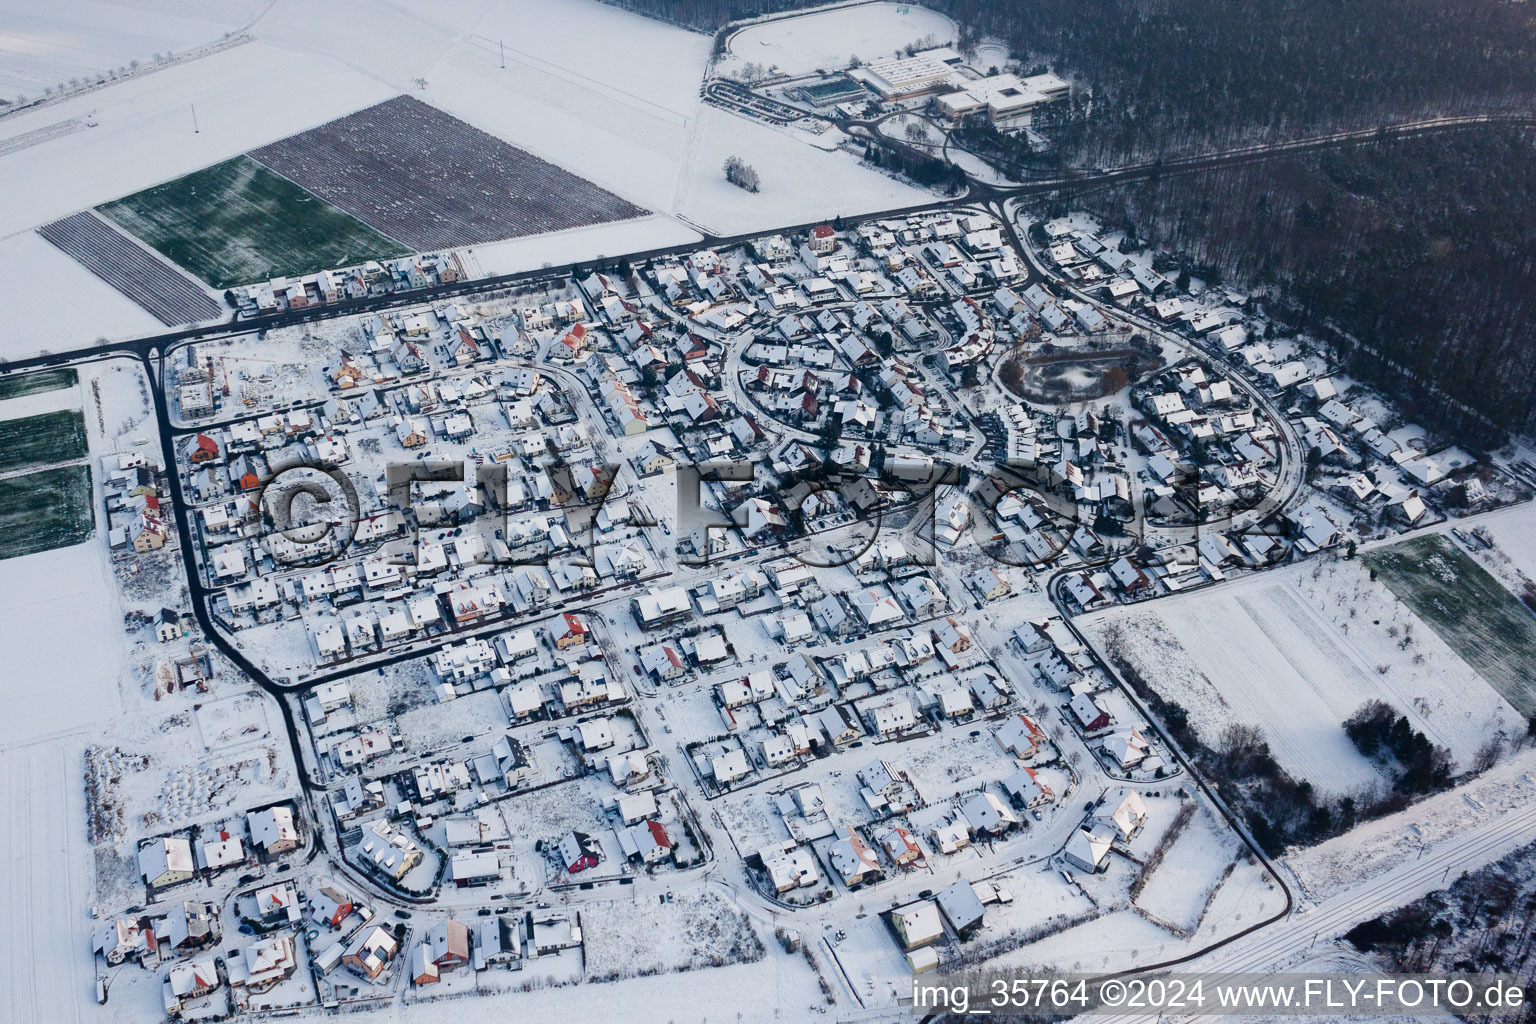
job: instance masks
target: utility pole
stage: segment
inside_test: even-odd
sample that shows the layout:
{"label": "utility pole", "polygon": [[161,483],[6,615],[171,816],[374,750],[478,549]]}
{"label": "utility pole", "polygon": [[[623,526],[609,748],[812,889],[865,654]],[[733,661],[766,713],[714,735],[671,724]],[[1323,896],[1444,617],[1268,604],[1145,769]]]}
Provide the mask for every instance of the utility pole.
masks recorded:
{"label": "utility pole", "polygon": [[505,52],[504,41],[499,40],[500,58],[500,65],[501,69],[505,69]]}
{"label": "utility pole", "polygon": [[196,117],[195,108],[195,104],[189,104],[191,111],[192,119],[194,127],[194,134],[200,133]]}

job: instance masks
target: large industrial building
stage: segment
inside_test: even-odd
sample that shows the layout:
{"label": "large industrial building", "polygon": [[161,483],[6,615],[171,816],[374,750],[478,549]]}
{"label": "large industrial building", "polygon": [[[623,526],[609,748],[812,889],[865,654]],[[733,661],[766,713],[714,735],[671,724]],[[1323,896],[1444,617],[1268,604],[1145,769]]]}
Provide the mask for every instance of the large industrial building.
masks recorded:
{"label": "large industrial building", "polygon": [[1022,78],[1012,74],[1002,74],[976,80],[955,79],[955,84],[961,86],[960,90],[937,97],[935,102],[944,117],[954,123],[984,117],[1003,130],[1021,128],[1029,125],[1038,106],[1066,98],[1070,90],[1069,83],[1049,73]]}
{"label": "large industrial building", "polygon": [[885,100],[897,100],[927,93],[946,85],[958,75],[955,67],[941,59],[942,53],[925,52],[910,57],[892,58],[873,61],[851,73],[865,81]]}

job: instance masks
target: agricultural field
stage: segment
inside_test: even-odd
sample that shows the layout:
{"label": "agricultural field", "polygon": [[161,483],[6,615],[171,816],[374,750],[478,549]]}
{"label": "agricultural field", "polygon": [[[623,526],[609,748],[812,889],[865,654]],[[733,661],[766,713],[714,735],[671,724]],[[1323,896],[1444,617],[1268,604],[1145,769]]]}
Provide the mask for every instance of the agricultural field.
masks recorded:
{"label": "agricultural field", "polygon": [[358,264],[372,258],[401,256],[411,250],[251,159],[240,156],[101,206],[102,214],[214,288],[222,289],[279,276],[301,275],[324,269]]}
{"label": "agricultural field", "polygon": [[1159,602],[1158,608],[1115,609],[1084,618],[1085,632],[1103,652],[1135,669],[1162,698],[1183,705],[1201,742],[1215,748],[1228,725],[1259,727],[1279,764],[1294,777],[1332,794],[1356,793],[1380,782],[1378,769],[1358,752],[1341,726],[1366,700],[1384,700],[1462,765],[1468,764],[1491,735],[1524,732],[1519,714],[1481,674],[1477,664],[1446,642],[1357,559],[1286,568],[1208,593],[1196,593]]}
{"label": "agricultural field", "polygon": [[75,386],[79,377],[73,368],[61,368],[26,374],[21,374],[0,378],[0,401],[69,388]]}
{"label": "agricultural field", "polygon": [[223,309],[199,284],[90,211],[85,211],[38,228],[39,235],[97,276],[101,280],[167,326],[210,319],[219,315]]}
{"label": "agricultural field", "polygon": [[250,152],[250,157],[415,250],[443,249],[640,217],[648,212],[601,188],[409,96],[401,96]]}
{"label": "agricultural field", "polygon": [[90,536],[94,523],[90,469],[88,465],[79,464],[0,479],[0,532],[9,540],[0,552],[0,558],[11,558],[78,544]]}
{"label": "agricultural field", "polygon": [[87,444],[83,414],[77,410],[59,410],[41,414],[0,421],[0,472],[4,472],[71,461],[86,456]]}
{"label": "agricultural field", "polygon": [[1441,535],[1429,535],[1368,552],[1363,558],[1388,588],[1423,620],[1522,714],[1536,717],[1536,623],[1530,610],[1465,553]]}

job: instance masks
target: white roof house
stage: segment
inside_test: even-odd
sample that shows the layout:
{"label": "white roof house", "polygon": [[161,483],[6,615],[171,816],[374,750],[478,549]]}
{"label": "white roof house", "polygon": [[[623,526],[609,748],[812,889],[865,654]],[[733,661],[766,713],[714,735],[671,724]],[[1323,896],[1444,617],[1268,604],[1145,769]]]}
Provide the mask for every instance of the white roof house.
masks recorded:
{"label": "white roof house", "polygon": [[1112,848],[1112,841],[1108,836],[1080,828],[1070,838],[1063,852],[1064,859],[1070,864],[1083,871],[1092,873],[1098,871]]}
{"label": "white roof house", "polygon": [[139,850],[138,859],[140,873],[151,888],[174,884],[191,878],[194,872],[194,861],[190,840],[180,836],[170,836],[152,840]]}
{"label": "white roof house", "polygon": [[930,900],[924,899],[891,910],[891,922],[902,938],[904,947],[909,950],[924,946],[943,937],[943,925],[937,905]]}

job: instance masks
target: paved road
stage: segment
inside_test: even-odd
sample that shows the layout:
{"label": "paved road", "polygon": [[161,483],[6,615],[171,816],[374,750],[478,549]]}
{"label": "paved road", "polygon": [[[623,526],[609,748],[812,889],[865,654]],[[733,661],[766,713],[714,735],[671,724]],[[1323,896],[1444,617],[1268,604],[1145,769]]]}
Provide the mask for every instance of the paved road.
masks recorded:
{"label": "paved road", "polygon": [[[1518,113],[1427,118],[1406,123],[1233,148],[1192,156],[1061,175],[1008,186],[998,186],[971,179],[967,194],[848,218],[851,223],[1011,198],[1073,193],[1114,184],[1257,162],[1294,153],[1376,141],[1478,129],[1492,125],[1532,125],[1536,118]],[[1,363],[0,370],[10,371],[67,364],[73,360],[108,354],[146,355],[184,342],[253,334],[257,331],[491,292],[539,280],[569,276],[584,265],[575,263],[388,294],[370,296],[297,311],[281,311],[256,317],[194,326],[154,335]],[[627,254],[631,262],[693,251],[701,247],[726,247],[774,232],[758,231],[725,237],[702,232],[702,241]],[[823,220],[779,227],[778,233],[805,231]],[[849,122],[850,126],[873,122]]]}

